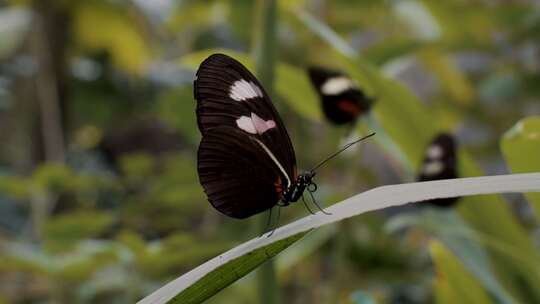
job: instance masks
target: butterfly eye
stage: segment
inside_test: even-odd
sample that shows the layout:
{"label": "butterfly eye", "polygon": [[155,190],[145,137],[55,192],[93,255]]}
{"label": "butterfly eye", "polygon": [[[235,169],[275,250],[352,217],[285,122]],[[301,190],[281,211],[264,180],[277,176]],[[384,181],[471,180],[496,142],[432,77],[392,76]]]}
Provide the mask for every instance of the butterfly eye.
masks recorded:
{"label": "butterfly eye", "polygon": [[318,187],[317,184],[316,184],[312,182],[307,186],[307,190],[310,192],[313,192],[317,191]]}

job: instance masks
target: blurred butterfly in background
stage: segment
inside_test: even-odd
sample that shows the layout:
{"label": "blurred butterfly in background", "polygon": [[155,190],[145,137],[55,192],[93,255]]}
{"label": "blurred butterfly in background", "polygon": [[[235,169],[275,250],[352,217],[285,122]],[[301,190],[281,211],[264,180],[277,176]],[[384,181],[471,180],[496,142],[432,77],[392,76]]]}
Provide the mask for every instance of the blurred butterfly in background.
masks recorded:
{"label": "blurred butterfly in background", "polygon": [[[351,143],[329,157],[307,172],[298,175],[294,150],[286,129],[268,95],[257,79],[240,63],[227,55],[214,54],[203,61],[198,69],[194,86],[194,93],[197,104],[196,111],[199,129],[202,135],[198,151],[198,170],[199,178],[210,203],[219,211],[231,217],[241,219],[263,212],[275,206],[286,206],[303,198],[303,192],[307,189],[310,195],[317,187],[313,180],[317,168],[325,162],[358,141]],[[312,200],[319,210],[324,211]],[[304,200],[307,209],[311,211]]]}
{"label": "blurred butterfly in background", "polygon": [[[456,141],[452,135],[445,133],[440,133],[433,139],[426,149],[423,161],[417,181],[427,181],[457,178],[457,146]],[[452,198],[445,198],[429,200],[424,202],[441,207],[450,207],[457,203],[458,197]]]}
{"label": "blurred butterfly in background", "polygon": [[335,124],[339,125],[353,123],[362,115],[367,114],[373,105],[374,99],[368,97],[352,79],[343,73],[338,71],[320,67],[313,66],[308,68],[308,73],[311,81],[320,98],[324,114],[328,120]]}

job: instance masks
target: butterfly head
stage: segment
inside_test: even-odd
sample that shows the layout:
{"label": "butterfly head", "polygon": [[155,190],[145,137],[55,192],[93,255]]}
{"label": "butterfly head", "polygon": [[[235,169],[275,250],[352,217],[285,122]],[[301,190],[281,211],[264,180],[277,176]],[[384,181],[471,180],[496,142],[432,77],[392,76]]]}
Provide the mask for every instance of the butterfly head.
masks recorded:
{"label": "butterfly head", "polygon": [[297,187],[301,189],[306,189],[311,192],[313,192],[317,190],[317,186],[313,181],[314,176],[315,177],[316,173],[313,171],[306,171],[298,176],[297,181]]}

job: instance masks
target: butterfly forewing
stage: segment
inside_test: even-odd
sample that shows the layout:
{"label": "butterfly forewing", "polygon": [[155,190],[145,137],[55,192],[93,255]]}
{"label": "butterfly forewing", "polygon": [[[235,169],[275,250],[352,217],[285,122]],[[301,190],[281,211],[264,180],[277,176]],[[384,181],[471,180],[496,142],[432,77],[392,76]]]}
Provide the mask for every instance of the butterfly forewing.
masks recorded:
{"label": "butterfly forewing", "polygon": [[309,67],[308,71],[311,81],[321,99],[322,107],[326,117],[332,122],[336,124],[342,124],[354,122],[360,116],[367,113],[370,110],[373,100],[366,95],[350,77],[341,72],[321,67]]}
{"label": "butterfly forewing", "polygon": [[[269,148],[290,176],[294,176],[296,163],[294,151],[289,137],[285,127],[265,90],[256,78],[240,63],[227,55],[215,54],[203,61],[197,73],[197,78],[194,85],[195,89],[195,97],[197,101],[197,111],[198,125],[203,137],[207,130],[217,126],[229,126],[240,129],[248,135],[257,137]],[[255,121],[259,123],[260,128],[254,129],[250,127],[250,121]]]}
{"label": "butterfly forewing", "polygon": [[203,61],[198,71],[194,86],[194,91],[197,102],[197,115],[199,128],[203,137],[199,146],[198,161],[198,168],[200,180],[212,205],[220,211],[234,218],[244,218],[268,209],[278,203],[282,191],[294,183],[296,176],[296,162],[293,148],[285,127],[270,99],[257,79],[243,66],[237,61],[223,54],[214,54]]}
{"label": "butterfly forewing", "polygon": [[[454,138],[450,134],[442,133],[435,137],[426,149],[425,154],[418,178],[419,181],[426,181],[457,178],[456,144]],[[427,201],[428,203],[443,207],[448,207],[454,205],[459,198],[445,198]]]}

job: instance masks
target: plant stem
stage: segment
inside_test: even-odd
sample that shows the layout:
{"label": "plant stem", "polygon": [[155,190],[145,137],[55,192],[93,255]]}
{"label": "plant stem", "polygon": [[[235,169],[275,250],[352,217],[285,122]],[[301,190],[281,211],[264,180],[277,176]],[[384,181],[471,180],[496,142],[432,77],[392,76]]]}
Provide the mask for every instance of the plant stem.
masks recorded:
{"label": "plant stem", "polygon": [[59,18],[51,10],[52,3],[41,1],[35,1],[35,7],[36,11],[35,18],[35,31],[33,45],[34,51],[40,68],[36,72],[36,86],[37,102],[39,106],[41,127],[44,155],[44,161],[49,162],[65,163],[65,145],[64,132],[62,124],[62,113],[60,97],[59,84],[61,73],[58,67],[59,63],[55,62],[54,54],[55,50],[52,45],[54,39],[56,39],[57,45],[61,37],[50,37],[54,34],[61,35],[54,32],[55,28],[55,18]]}
{"label": "plant stem", "polygon": [[[274,75],[274,71],[276,59],[276,27],[277,5],[275,0],[259,0],[256,4],[256,14],[258,25],[255,29],[253,40],[255,42],[254,49],[254,54],[256,62],[256,73],[259,79],[264,86],[267,93],[271,96],[273,95]],[[279,302],[279,293],[274,264],[271,259],[261,266],[257,274],[259,303],[264,304],[274,304]],[[256,228],[258,233],[265,229],[268,213],[266,212],[257,218],[257,223]]]}
{"label": "plant stem", "polygon": [[268,94],[272,95],[274,87],[274,70],[276,59],[276,29],[277,5],[275,0],[257,0],[257,25],[254,37],[254,53],[256,64],[256,70],[257,76],[265,88]]}

